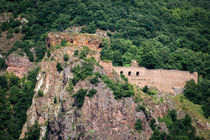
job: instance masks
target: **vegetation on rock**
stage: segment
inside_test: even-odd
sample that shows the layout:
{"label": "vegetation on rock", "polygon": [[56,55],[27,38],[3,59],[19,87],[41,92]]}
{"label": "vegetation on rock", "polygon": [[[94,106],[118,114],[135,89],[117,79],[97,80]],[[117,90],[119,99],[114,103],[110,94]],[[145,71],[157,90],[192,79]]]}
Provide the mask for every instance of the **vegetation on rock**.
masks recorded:
{"label": "vegetation on rock", "polygon": [[72,80],[72,82],[75,86],[81,79],[81,81],[86,79],[87,77],[92,75],[93,73],[94,65],[92,63],[88,62],[84,62],[83,64],[82,62],[82,66],[78,65],[71,70],[74,74],[74,76]]}
{"label": "vegetation on rock", "polygon": [[39,97],[43,97],[44,94],[42,90],[38,90],[38,95]]}
{"label": "vegetation on rock", "polygon": [[87,89],[79,89],[73,97],[75,98],[74,103],[74,105],[78,107],[79,108],[81,108],[83,106],[85,97],[87,92]]}
{"label": "vegetation on rock", "polygon": [[57,63],[56,67],[59,73],[63,70],[62,64],[58,62]]}
{"label": "vegetation on rock", "polygon": [[89,98],[95,97],[94,96],[97,92],[97,90],[93,88],[91,89],[90,89],[87,95]]}
{"label": "vegetation on rock", "polygon": [[135,128],[140,134],[142,130],[142,124],[140,119],[137,119],[136,123],[135,124]]}
{"label": "vegetation on rock", "polygon": [[98,76],[93,77],[95,78],[90,79],[90,83],[94,85],[97,85],[100,81],[98,78]]}
{"label": "vegetation on rock", "polygon": [[64,58],[63,56],[64,61],[68,61],[69,59],[69,55],[68,54],[64,54]]}

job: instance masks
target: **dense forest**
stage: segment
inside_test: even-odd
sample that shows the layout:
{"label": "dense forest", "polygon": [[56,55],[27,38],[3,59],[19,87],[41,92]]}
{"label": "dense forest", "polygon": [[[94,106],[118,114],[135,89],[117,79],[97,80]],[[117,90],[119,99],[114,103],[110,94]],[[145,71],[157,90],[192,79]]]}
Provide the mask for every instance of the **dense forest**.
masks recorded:
{"label": "dense forest", "polygon": [[[110,45],[104,44],[101,54],[101,59],[106,60],[111,60],[115,66],[129,66],[132,59],[136,59],[140,65],[150,69],[160,69],[158,68],[186,70],[192,72],[197,71],[202,80],[197,84],[192,81],[188,82],[186,86],[185,95],[192,102],[202,105],[205,117],[209,118],[210,114],[209,102],[210,96],[210,17],[210,5],[209,0],[117,0],[0,0],[0,13],[8,12],[13,14],[8,21],[0,23],[0,33],[7,31],[8,38],[12,38],[14,34],[19,32],[23,34],[22,39],[14,44],[8,52],[6,56],[19,49],[23,50],[32,62],[40,62],[46,52],[45,39],[48,32],[63,31],[69,27],[78,26],[82,26],[81,33],[95,33],[97,29],[106,30],[111,41]],[[33,89],[35,85],[35,81],[34,74],[30,73],[28,78],[22,79],[10,75],[0,76],[0,92],[1,112],[0,121],[1,119],[0,138],[10,137],[8,139],[17,139],[20,133],[20,129],[24,122],[26,114],[25,112],[30,105],[33,94]],[[4,69],[6,66],[3,58],[0,58],[0,69]],[[17,17],[25,18],[28,21],[23,23]],[[35,48],[35,58],[30,49]],[[4,128],[8,128],[6,131]],[[5,119],[8,121],[3,121]]]}
{"label": "dense forest", "polygon": [[22,42],[15,43],[14,47],[8,52],[10,53],[18,48],[22,48],[27,54],[32,62],[34,59],[29,50],[32,46],[36,48],[37,62],[41,59],[46,51],[44,44],[44,40],[47,32],[54,31],[62,31],[68,27],[73,26],[83,26],[82,32],[95,33],[96,29],[109,30],[108,34],[111,38],[111,47],[105,47],[102,52],[102,59],[111,59],[114,65],[123,65],[125,66],[130,64],[131,59],[136,59],[141,65],[151,69],[155,68],[174,69],[187,70],[192,72],[197,71],[206,78],[210,78],[210,58],[209,54],[210,50],[209,40],[210,24],[210,16],[208,0],[201,0],[197,1],[193,0],[184,1],[180,0],[159,0],[155,1],[151,0],[130,0],[126,1],[122,0],[52,0],[33,0],[29,1],[23,0],[10,1],[2,0],[0,3],[1,12],[13,12],[14,18],[1,24],[1,31],[9,30],[11,32],[15,32],[15,29],[19,27],[20,23],[13,19],[19,17],[24,17],[29,21],[23,25],[21,31],[24,35]]}
{"label": "dense forest", "polygon": [[34,94],[34,90],[36,83],[36,77],[38,73],[39,69],[40,68],[37,68],[29,72],[28,76],[23,78],[24,79],[20,79],[14,75],[6,74],[2,76],[0,76],[0,124],[0,139],[3,140],[11,140],[18,139],[20,135],[22,128],[22,127],[26,120],[27,115],[26,113],[28,109],[31,105],[33,96]]}

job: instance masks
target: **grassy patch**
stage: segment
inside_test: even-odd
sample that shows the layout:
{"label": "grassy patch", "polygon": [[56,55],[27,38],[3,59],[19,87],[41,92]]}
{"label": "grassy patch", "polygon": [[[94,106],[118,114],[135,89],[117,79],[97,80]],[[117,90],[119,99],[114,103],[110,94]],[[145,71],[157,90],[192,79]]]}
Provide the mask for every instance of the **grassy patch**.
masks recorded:
{"label": "grassy patch", "polygon": [[[191,102],[184,97],[185,96],[179,95],[181,96],[177,96],[174,98],[175,104],[175,106],[177,110],[180,109],[184,111],[191,116],[194,124],[195,124],[194,120],[199,120],[200,122],[204,124],[208,122],[209,124],[210,122],[210,118],[208,119],[205,118],[203,114],[203,110],[201,109],[201,105],[198,105]],[[200,129],[198,129],[200,136],[206,138],[206,139],[209,138],[210,134],[210,132],[208,131],[204,131]]]}
{"label": "grassy patch", "polygon": [[175,104],[176,102],[176,107],[177,109],[181,109],[185,111],[187,114],[191,114],[190,115],[195,117],[195,118],[200,120],[205,123],[208,122],[210,122],[210,119],[206,119],[203,114],[203,110],[201,109],[201,105],[195,104],[186,99],[184,96],[180,95],[181,96],[177,96],[174,98]]}

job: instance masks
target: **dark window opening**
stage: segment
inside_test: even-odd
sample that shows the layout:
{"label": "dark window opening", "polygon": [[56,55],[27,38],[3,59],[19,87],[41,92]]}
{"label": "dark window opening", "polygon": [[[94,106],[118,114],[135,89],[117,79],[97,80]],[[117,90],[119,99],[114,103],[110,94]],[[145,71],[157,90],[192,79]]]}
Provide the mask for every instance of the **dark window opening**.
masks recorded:
{"label": "dark window opening", "polygon": [[129,76],[131,76],[131,72],[129,70],[128,75]]}
{"label": "dark window opening", "polygon": [[123,74],[123,71],[121,71],[120,74]]}
{"label": "dark window opening", "polygon": [[136,76],[139,76],[139,72],[136,72]]}

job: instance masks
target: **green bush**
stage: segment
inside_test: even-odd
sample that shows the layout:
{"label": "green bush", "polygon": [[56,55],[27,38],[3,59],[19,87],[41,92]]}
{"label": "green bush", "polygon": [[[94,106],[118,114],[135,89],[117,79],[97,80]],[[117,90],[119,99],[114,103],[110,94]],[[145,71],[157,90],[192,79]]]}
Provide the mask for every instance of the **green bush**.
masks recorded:
{"label": "green bush", "polygon": [[91,89],[90,89],[87,95],[90,99],[91,98],[97,93],[97,90],[93,88]]}
{"label": "green bush", "polygon": [[77,50],[75,50],[74,55],[74,56],[78,56],[79,55],[79,51]]}
{"label": "green bush", "polygon": [[5,62],[5,59],[4,58],[0,58],[0,70],[7,68],[7,66]]}
{"label": "green bush", "polygon": [[144,93],[147,93],[149,90],[148,86],[144,86],[144,88],[142,89]]}
{"label": "green bush", "polygon": [[150,90],[146,93],[149,95],[156,95],[158,93],[154,90]]}
{"label": "green bush", "polygon": [[74,87],[74,85],[71,79],[70,79],[68,83],[67,91],[69,92],[73,91]]}
{"label": "green bush", "polygon": [[38,90],[38,95],[39,97],[43,97],[44,94],[42,90]]}
{"label": "green bush", "polygon": [[135,126],[135,128],[140,134],[142,130],[142,123],[140,119],[137,119],[137,120],[134,126]]}
{"label": "green bush", "polygon": [[80,79],[81,81],[86,79],[87,77],[92,75],[93,73],[94,65],[92,63],[88,62],[84,62],[83,64],[82,62],[82,66],[77,65],[76,67],[72,68],[72,70],[71,70],[74,74],[74,76],[72,80],[72,82],[75,86]]}
{"label": "green bush", "polygon": [[84,59],[86,58],[90,50],[87,46],[84,46],[82,50],[81,50],[79,54],[79,58]]}
{"label": "green bush", "polygon": [[94,78],[90,79],[90,83],[94,85],[97,85],[100,81],[96,75]]}
{"label": "green bush", "polygon": [[81,108],[83,106],[85,97],[87,92],[87,89],[80,89],[80,91],[79,89],[73,97],[75,98],[74,103],[74,105],[78,107],[79,108]]}
{"label": "green bush", "polygon": [[63,68],[61,64],[62,63],[57,62],[57,63],[56,67],[59,73],[63,70]]}
{"label": "green bush", "polygon": [[62,39],[61,42],[61,46],[66,46],[67,44],[67,43],[66,39]]}
{"label": "green bush", "polygon": [[57,99],[55,95],[54,100],[54,104],[58,103],[57,102]]}
{"label": "green bush", "polygon": [[64,58],[63,56],[64,61],[68,61],[69,59],[69,55],[68,54],[64,54]]}
{"label": "green bush", "polygon": [[47,53],[47,57],[49,58],[51,54],[50,50],[48,48]]}
{"label": "green bush", "polygon": [[149,124],[152,130],[153,130],[154,132],[157,127],[156,123],[155,125],[156,122],[154,118],[151,119]]}

